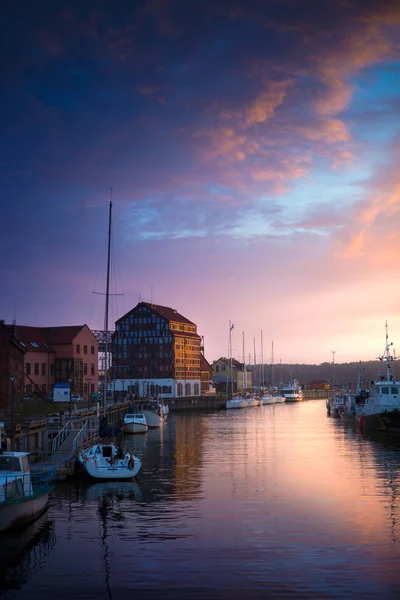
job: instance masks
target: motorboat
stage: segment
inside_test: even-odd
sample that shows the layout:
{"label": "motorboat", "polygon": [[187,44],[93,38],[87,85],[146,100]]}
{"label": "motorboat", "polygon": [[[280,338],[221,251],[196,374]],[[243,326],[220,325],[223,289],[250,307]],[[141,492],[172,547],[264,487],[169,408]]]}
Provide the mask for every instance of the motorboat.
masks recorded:
{"label": "motorboat", "polygon": [[[56,477],[56,466],[50,465],[43,465],[31,472],[28,452],[4,451],[0,450],[0,532],[27,524],[39,517],[47,508],[49,492],[54,488]],[[1,432],[5,425],[0,422],[0,449],[1,447]]]}
{"label": "motorboat", "polygon": [[99,443],[95,444],[87,449],[81,450],[78,458],[88,475],[97,479],[129,479],[135,477],[139,472],[142,466],[141,460],[136,456],[129,452],[125,452],[121,447],[112,442],[107,444]]}
{"label": "motorboat", "polygon": [[122,426],[122,431],[125,433],[132,433],[130,434],[139,433],[144,433],[148,431],[148,425],[144,414],[140,413],[132,413],[128,412],[125,416]]}
{"label": "motorboat", "polygon": [[284,396],[286,402],[295,402],[302,401],[303,398],[303,394],[298,382],[296,379],[291,379],[286,385],[282,387],[281,392]]}

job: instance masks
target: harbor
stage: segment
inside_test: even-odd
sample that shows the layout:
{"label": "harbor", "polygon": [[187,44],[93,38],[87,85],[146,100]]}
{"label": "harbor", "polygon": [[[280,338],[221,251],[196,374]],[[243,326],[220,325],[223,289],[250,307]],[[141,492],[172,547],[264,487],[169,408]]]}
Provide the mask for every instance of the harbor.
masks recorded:
{"label": "harbor", "polygon": [[[138,480],[129,482],[97,482],[81,473],[56,484],[50,495],[48,512],[33,528],[12,537],[14,546],[19,542],[18,569],[11,556],[3,562],[2,587],[17,600],[56,595],[61,600],[75,594],[80,598],[124,598],[135,589],[135,597],[142,599],[158,596],[165,598],[266,598],[351,598],[356,588],[360,597],[394,599],[399,596],[398,563],[400,555],[400,535],[398,494],[400,457],[399,440],[366,433],[326,415],[324,398],[305,402],[256,407],[241,411],[171,411],[165,426],[140,435],[125,436],[125,444],[144,463]],[[3,553],[9,542],[3,537]]]}

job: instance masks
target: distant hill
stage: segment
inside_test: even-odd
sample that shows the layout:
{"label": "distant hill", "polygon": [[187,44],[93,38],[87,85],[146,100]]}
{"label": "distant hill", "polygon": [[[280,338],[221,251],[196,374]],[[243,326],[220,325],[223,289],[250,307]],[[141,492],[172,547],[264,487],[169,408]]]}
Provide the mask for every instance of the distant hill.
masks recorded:
{"label": "distant hill", "polygon": [[[278,386],[280,382],[286,383],[290,378],[294,378],[298,380],[300,384],[305,385],[314,380],[324,380],[333,383],[333,364],[326,362],[319,365],[299,364],[283,364],[274,366],[274,384]],[[348,385],[350,381],[353,385],[357,382],[359,362],[353,362],[349,363],[342,363],[335,364],[335,384]],[[362,371],[362,379],[369,382],[377,377],[379,371],[384,372],[385,368],[383,363],[379,361],[370,361],[361,363]],[[264,365],[264,381],[266,385],[272,383],[272,372],[271,365]],[[260,366],[252,366],[248,367],[253,371],[253,384],[258,386],[260,378]],[[400,366],[398,370],[400,372]]]}

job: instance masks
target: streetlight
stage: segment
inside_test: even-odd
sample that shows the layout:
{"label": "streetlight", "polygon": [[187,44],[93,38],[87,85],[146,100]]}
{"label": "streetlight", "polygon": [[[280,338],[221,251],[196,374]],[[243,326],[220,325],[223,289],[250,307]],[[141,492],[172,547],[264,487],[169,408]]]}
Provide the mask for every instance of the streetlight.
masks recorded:
{"label": "streetlight", "polygon": [[335,385],[335,350],[332,350],[334,351],[330,351],[332,352],[333,360],[333,385]]}
{"label": "streetlight", "polygon": [[9,377],[11,384],[11,428],[12,432],[11,437],[11,451],[15,450],[14,449],[14,420],[15,416],[14,409],[15,411],[14,402],[14,391],[15,393],[14,387],[15,375],[12,373],[10,373]]}

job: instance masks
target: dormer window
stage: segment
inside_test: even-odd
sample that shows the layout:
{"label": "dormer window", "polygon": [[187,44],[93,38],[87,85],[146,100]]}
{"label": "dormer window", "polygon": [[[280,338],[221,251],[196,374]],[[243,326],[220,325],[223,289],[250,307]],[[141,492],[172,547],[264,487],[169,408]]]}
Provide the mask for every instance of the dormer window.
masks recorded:
{"label": "dormer window", "polygon": [[39,348],[39,345],[35,342],[31,341],[30,344],[35,348]]}

